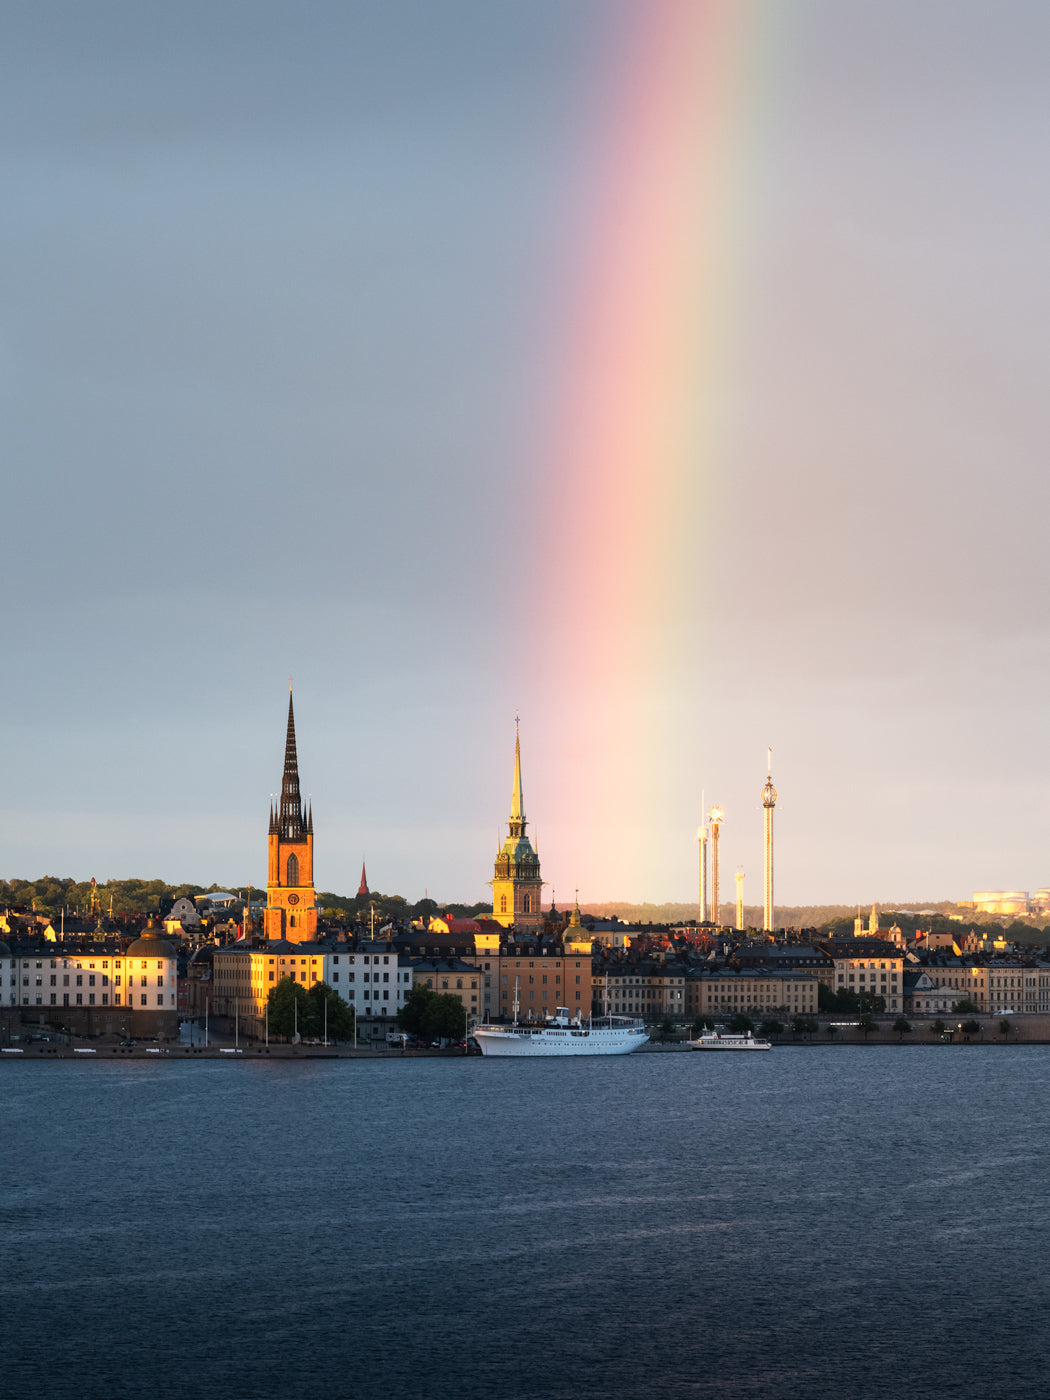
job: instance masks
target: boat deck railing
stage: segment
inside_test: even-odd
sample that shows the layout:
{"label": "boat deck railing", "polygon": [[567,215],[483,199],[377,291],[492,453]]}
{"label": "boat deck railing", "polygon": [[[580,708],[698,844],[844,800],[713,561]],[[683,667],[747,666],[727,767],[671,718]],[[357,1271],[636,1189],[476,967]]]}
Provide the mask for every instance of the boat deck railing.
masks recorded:
{"label": "boat deck railing", "polygon": [[586,1018],[582,1025],[572,1024],[567,1025],[536,1021],[509,1023],[488,1023],[475,1027],[475,1034],[479,1031],[490,1033],[532,1035],[541,1033],[586,1036],[595,1030],[644,1031],[644,1022],[640,1019],[617,1016]]}

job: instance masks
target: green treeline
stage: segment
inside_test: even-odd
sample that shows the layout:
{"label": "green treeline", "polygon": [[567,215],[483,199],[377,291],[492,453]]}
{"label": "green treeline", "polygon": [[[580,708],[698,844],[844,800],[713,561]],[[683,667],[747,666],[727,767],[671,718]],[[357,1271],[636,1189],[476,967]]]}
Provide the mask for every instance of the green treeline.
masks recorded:
{"label": "green treeline", "polygon": [[[98,910],[107,917],[111,906],[115,917],[124,914],[166,914],[176,899],[223,892],[246,896],[248,890],[242,885],[169,884],[159,879],[148,880],[130,878],[99,883],[95,888]],[[424,899],[411,904],[402,896],[376,893],[363,898],[318,891],[317,905],[323,916],[331,919],[371,921],[373,908],[377,928],[392,921],[403,922],[446,911],[458,917],[469,917],[491,910],[491,903],[438,905],[434,900]],[[13,879],[0,881],[0,909],[27,909],[57,917],[62,910],[87,914],[92,904],[91,881],[77,881],[70,877],[45,876],[34,880]],[[265,900],[265,888],[252,886],[253,903]]]}
{"label": "green treeline", "polygon": [[[15,879],[0,881],[0,905],[4,908],[25,908],[56,916],[63,910],[89,912],[92,900],[91,881],[78,881],[68,877],[45,876],[35,880]],[[214,884],[207,887],[191,884],[170,885],[160,880],[124,879],[97,884],[95,893],[101,913],[108,915],[111,901],[114,915],[125,913],[166,913],[176,898],[221,891],[224,887]]]}

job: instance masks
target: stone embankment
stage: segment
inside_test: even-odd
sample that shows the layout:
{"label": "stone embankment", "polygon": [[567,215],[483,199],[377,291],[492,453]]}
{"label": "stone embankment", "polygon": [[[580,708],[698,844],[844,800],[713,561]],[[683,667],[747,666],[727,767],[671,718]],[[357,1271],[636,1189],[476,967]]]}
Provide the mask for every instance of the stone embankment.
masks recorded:
{"label": "stone embankment", "polygon": [[287,1044],[228,1046],[223,1045],[189,1046],[176,1044],[161,1046],[140,1044],[133,1046],[100,1045],[74,1040],[70,1045],[64,1042],[13,1044],[0,1047],[0,1062],[9,1061],[73,1059],[88,1062],[134,1059],[147,1061],[200,1060],[237,1061],[270,1059],[281,1060],[378,1058],[391,1059],[422,1057],[463,1057],[463,1049],[402,1050],[385,1046],[309,1045],[294,1046]]}

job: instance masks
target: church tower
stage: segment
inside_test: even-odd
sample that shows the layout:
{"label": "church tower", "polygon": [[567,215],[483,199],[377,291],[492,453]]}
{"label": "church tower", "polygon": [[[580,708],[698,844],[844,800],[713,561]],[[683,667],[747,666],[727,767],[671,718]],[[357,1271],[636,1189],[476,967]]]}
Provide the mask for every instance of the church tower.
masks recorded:
{"label": "church tower", "polygon": [[508,836],[495,860],[493,886],[493,919],[504,926],[539,929],[543,921],[541,904],[542,892],[539,859],[526,834],[526,821],[522,792],[520,750],[520,738],[516,730],[513,789]]}
{"label": "church tower", "polygon": [[284,769],[279,808],[271,806],[268,840],[269,859],[264,930],[269,940],[285,939],[295,943],[312,941],[316,938],[317,916],[313,878],[313,833],[312,810],[304,812],[300,793],[292,696],[290,688]]}

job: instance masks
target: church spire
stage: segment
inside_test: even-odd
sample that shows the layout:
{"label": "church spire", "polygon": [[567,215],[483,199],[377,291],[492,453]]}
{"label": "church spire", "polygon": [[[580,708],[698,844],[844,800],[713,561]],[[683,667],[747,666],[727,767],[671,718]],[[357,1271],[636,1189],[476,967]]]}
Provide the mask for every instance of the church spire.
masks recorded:
{"label": "church spire", "polygon": [[514,837],[520,837],[524,835],[526,822],[522,791],[520,747],[519,719],[517,715],[515,719],[516,727],[514,769],[514,773],[511,812],[509,822],[510,835]]}
{"label": "church spire", "polygon": [[357,895],[358,898],[367,897],[371,894],[368,886],[366,872],[365,862],[363,859],[362,866],[361,879]]}
{"label": "church spire", "polygon": [[278,831],[282,838],[296,840],[305,834],[306,826],[301,799],[297,761],[293,701],[290,683],[289,702],[284,767],[279,814]]}
{"label": "church spire", "polygon": [[268,849],[267,900],[263,927],[268,940],[286,939],[295,944],[313,941],[317,930],[317,913],[313,872],[313,851],[314,829],[311,802],[304,803],[301,793],[297,757],[294,710],[290,686],[283,776],[279,798],[271,797]]}

